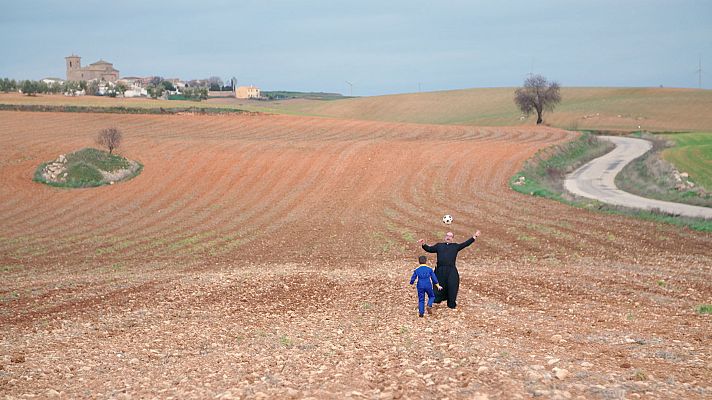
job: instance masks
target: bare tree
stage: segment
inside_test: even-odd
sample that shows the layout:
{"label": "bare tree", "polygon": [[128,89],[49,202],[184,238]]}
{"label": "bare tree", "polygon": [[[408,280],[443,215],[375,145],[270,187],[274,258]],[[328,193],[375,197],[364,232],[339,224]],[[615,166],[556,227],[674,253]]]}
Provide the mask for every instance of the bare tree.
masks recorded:
{"label": "bare tree", "polygon": [[540,75],[533,75],[526,79],[522,88],[518,88],[515,92],[515,102],[521,111],[528,116],[536,110],[537,116],[537,125],[543,123],[542,115],[544,110],[553,111],[554,107],[561,101],[560,90],[560,85],[556,82],[548,82],[546,78]]}
{"label": "bare tree", "polygon": [[212,76],[208,78],[208,85],[211,91],[220,91],[223,85],[223,80],[220,78],[216,76]]}
{"label": "bare tree", "polygon": [[121,131],[114,127],[110,127],[112,128],[107,128],[100,131],[96,139],[97,145],[108,148],[110,155],[114,151],[112,150],[119,147],[122,140],[122,135]]}

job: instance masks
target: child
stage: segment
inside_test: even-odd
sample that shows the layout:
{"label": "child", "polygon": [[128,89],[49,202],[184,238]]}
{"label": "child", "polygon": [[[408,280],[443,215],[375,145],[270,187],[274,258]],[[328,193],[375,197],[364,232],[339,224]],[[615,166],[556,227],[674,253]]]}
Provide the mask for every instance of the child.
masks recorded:
{"label": "child", "polygon": [[419,305],[419,317],[424,317],[424,311],[425,294],[428,293],[428,303],[427,310],[428,314],[432,314],[432,307],[435,295],[434,295],[432,282],[436,285],[439,290],[443,290],[442,289],[434,272],[427,264],[427,258],[425,255],[421,255],[418,260],[420,265],[413,273],[410,281],[410,285],[413,285],[417,277],[417,289]]}

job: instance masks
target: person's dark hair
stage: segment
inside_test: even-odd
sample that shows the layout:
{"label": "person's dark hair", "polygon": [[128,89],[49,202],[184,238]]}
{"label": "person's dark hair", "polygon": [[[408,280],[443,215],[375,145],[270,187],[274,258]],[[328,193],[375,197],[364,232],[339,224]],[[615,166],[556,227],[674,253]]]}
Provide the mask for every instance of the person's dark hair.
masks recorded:
{"label": "person's dark hair", "polygon": [[420,264],[425,264],[427,261],[427,257],[428,256],[423,255],[419,256],[418,260]]}

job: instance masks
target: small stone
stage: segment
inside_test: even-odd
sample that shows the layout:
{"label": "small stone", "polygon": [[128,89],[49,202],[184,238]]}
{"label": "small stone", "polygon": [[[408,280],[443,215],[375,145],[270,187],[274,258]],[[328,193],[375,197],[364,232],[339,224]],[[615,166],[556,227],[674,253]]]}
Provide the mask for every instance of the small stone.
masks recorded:
{"label": "small stone", "polygon": [[390,400],[394,399],[394,395],[393,392],[389,391],[387,391],[379,394],[379,400]]}
{"label": "small stone", "polygon": [[540,374],[532,370],[527,370],[526,375],[528,380],[532,381],[536,381],[543,378],[544,377]]}
{"label": "small stone", "polygon": [[551,336],[551,341],[555,342],[559,342],[563,339],[562,335],[558,334],[556,334]]}
{"label": "small stone", "polygon": [[438,391],[445,392],[450,390],[450,386],[445,384],[441,384],[436,387]]}
{"label": "small stone", "polygon": [[568,370],[556,367],[555,366],[552,370],[552,371],[557,379],[562,380],[566,379],[570,374]]}
{"label": "small stone", "polygon": [[581,363],[581,366],[587,368],[592,367],[593,365],[592,363],[585,361]]}
{"label": "small stone", "polygon": [[477,371],[478,375],[479,374],[487,373],[489,370],[489,368],[485,366],[480,366]]}
{"label": "small stone", "polygon": [[561,360],[555,358],[553,359],[551,359],[547,361],[548,365],[552,365],[557,363]]}

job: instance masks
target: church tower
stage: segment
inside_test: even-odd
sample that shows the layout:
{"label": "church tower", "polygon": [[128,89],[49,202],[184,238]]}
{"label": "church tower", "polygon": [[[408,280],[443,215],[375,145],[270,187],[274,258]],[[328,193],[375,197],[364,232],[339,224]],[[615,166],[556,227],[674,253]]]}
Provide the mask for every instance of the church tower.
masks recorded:
{"label": "church tower", "polygon": [[81,67],[81,57],[76,55],[72,55],[65,58],[66,62],[66,79],[69,81],[76,81],[81,80],[78,72],[80,71]]}

